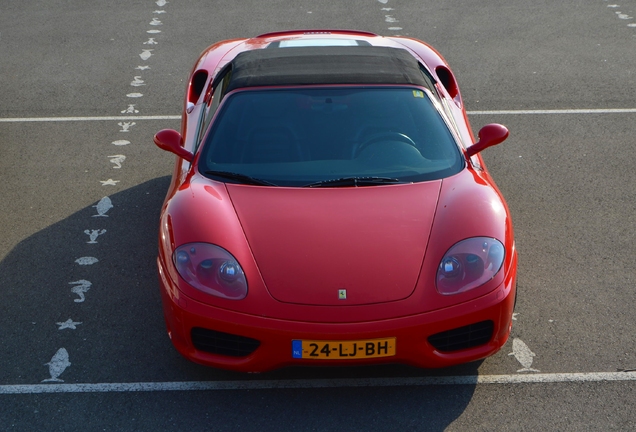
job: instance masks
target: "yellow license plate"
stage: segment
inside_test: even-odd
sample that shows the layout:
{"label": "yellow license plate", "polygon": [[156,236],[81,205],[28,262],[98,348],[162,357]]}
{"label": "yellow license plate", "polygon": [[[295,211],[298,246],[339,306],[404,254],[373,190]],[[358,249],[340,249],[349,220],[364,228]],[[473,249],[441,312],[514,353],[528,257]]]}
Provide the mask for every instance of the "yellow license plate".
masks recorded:
{"label": "yellow license plate", "polygon": [[396,338],[391,338],[374,339],[364,340],[342,341],[306,340],[292,340],[292,357],[302,359],[340,360],[349,359],[357,359],[372,358],[394,356],[396,352]]}

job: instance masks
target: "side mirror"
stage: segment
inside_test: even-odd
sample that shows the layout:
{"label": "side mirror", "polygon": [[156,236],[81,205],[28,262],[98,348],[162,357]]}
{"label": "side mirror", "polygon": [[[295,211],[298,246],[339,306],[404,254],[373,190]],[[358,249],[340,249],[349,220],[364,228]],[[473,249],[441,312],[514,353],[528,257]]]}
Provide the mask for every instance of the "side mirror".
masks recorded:
{"label": "side mirror", "polygon": [[502,125],[493,123],[486,125],[479,131],[478,135],[479,141],[466,149],[466,153],[469,158],[476,154],[487,148],[498,144],[504,141],[509,135],[508,129]]}
{"label": "side mirror", "polygon": [[154,142],[159,148],[171,152],[191,163],[195,156],[189,151],[185,149],[182,145],[183,140],[181,135],[178,131],[170,129],[165,129],[158,132],[154,137]]}

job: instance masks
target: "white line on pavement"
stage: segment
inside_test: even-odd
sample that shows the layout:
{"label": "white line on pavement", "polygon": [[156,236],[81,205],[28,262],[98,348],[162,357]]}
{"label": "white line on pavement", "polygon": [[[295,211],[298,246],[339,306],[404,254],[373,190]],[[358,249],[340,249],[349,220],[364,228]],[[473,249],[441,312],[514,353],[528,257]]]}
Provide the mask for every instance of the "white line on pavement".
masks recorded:
{"label": "white line on pavement", "polygon": [[164,116],[114,116],[92,117],[50,117],[28,118],[0,118],[0,122],[5,122],[9,123],[13,122],[17,123],[24,122],[62,122],[85,121],[110,121],[133,120],[176,120],[181,119],[181,115],[166,115]]}
{"label": "white line on pavement", "polygon": [[628,108],[624,109],[565,109],[543,110],[503,110],[481,111],[467,111],[467,115],[530,115],[561,114],[615,114],[636,113],[636,108]]}
{"label": "white line on pavement", "polygon": [[[511,110],[467,111],[467,115],[520,115],[573,114],[631,114],[636,113],[636,108],[625,108],[623,109],[565,109],[543,110]],[[0,122],[10,123],[31,122],[62,122],[85,121],[110,121],[133,120],[177,120],[181,119],[181,115],[159,115],[155,116],[113,116],[91,117],[45,117],[23,118],[0,118]]]}
{"label": "white line on pavement", "polygon": [[267,380],[156,382],[118,383],[72,384],[0,385],[0,394],[81,393],[140,392],[176,391],[258,390],[265,389],[295,389],[373,387],[410,386],[454,385],[501,384],[558,383],[624,381],[636,381],[636,371],[626,371],[624,372],[561,373],[502,375],[456,376],[393,378],[338,379],[302,380]]}

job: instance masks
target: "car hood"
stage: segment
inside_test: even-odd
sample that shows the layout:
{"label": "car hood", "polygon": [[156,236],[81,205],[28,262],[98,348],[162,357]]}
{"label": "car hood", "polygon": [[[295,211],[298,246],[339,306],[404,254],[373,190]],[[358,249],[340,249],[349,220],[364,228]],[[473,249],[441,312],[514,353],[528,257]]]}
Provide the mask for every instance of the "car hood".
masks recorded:
{"label": "car hood", "polygon": [[227,184],[227,189],[265,284],[271,295],[280,302],[313,305],[360,305],[396,301],[408,297],[415,289],[425,253],[442,183],[438,180],[424,183],[370,187],[317,189],[261,187]]}

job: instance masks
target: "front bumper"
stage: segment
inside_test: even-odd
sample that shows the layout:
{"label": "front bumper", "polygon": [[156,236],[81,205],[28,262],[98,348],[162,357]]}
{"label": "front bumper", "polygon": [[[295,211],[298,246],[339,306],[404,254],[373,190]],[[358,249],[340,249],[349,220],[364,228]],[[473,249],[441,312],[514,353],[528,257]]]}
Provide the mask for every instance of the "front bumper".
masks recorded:
{"label": "front bumper", "polygon": [[[516,280],[514,272],[506,276],[503,283],[490,293],[474,300],[451,307],[426,313],[386,320],[352,323],[330,324],[292,321],[250,315],[211,306],[194,300],[181,293],[162,267],[159,259],[158,264],[164,313],[169,335],[175,347],[184,357],[199,364],[244,372],[261,372],[286,366],[347,365],[390,363],[402,363],[424,368],[439,368],[481,359],[496,353],[506,342],[511,330]],[[341,341],[378,339],[396,337],[396,356],[362,359],[337,359],[321,360],[292,358],[292,341],[298,339]],[[256,347],[246,355],[231,355],[215,354],[197,349],[192,338],[193,329],[197,332],[208,330],[235,336],[241,340],[257,340]],[[458,329],[468,329],[485,322],[492,322],[492,333],[485,343],[473,347],[445,352],[436,349],[429,341],[429,337]]]}

